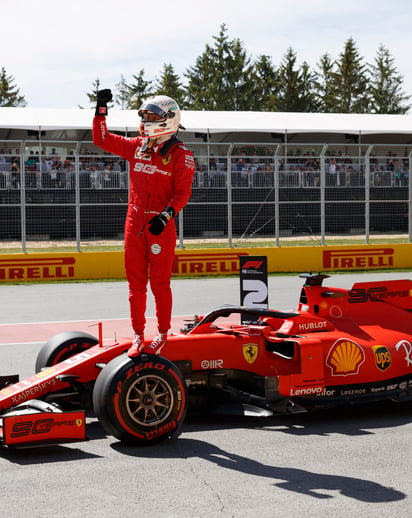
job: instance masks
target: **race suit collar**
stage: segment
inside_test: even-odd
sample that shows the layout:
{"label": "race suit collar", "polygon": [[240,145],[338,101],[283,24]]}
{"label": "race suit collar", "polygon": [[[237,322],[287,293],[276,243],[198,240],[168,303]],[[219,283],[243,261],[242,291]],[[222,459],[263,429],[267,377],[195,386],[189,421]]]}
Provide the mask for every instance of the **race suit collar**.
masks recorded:
{"label": "race suit collar", "polygon": [[164,156],[168,153],[172,146],[174,146],[176,144],[182,142],[175,136],[177,135],[173,135],[170,139],[168,139],[165,143],[160,145],[159,155]]}

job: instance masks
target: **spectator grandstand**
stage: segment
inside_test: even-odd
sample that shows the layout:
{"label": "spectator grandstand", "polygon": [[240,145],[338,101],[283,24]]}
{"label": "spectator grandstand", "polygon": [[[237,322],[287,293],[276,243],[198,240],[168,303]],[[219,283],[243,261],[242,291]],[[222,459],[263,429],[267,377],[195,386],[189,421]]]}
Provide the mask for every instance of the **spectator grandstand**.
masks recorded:
{"label": "spectator grandstand", "polygon": [[[323,244],[331,235],[361,234],[367,242],[371,234],[392,233],[411,235],[411,187],[412,117],[405,115],[360,115],[235,112],[183,112],[182,120],[187,130],[179,135],[194,152],[197,167],[192,198],[179,219],[179,245],[188,239],[223,238],[231,247],[234,240],[262,237],[279,244],[285,236],[317,235]],[[128,172],[125,160],[105,153],[92,145],[91,138],[92,112],[87,110],[33,110],[26,108],[0,108],[0,238],[4,241],[20,241],[24,250],[33,239],[72,241],[79,250],[84,239],[121,239],[128,194]],[[111,129],[127,136],[137,135],[138,112],[112,110],[107,121]]]}

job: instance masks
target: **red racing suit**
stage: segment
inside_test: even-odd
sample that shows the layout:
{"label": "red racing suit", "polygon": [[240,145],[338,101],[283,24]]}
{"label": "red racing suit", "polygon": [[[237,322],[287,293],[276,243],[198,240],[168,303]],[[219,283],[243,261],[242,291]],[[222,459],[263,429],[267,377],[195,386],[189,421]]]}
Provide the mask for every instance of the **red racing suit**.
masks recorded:
{"label": "red racing suit", "polygon": [[172,294],[170,282],[176,243],[176,226],[174,218],[169,221],[160,235],[154,236],[148,229],[148,221],[169,206],[173,208],[176,214],[184,207],[190,198],[195,167],[193,155],[175,136],[154,148],[148,153],[143,153],[147,140],[140,137],[128,138],[108,132],[105,116],[95,116],[93,122],[93,143],[104,150],[122,157],[128,161],[130,168],[129,183],[130,187],[128,208],[125,224],[125,273],[128,281],[131,323],[136,335],[144,335],[147,289],[149,279],[155,302],[159,333],[166,333],[170,328],[172,308]]}

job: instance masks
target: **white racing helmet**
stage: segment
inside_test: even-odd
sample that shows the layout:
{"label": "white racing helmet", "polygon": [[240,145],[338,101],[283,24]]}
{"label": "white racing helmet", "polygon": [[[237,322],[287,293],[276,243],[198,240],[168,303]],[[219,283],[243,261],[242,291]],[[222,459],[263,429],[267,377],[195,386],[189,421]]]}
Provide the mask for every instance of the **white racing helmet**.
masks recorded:
{"label": "white racing helmet", "polygon": [[[139,115],[142,119],[140,125],[140,132],[141,136],[154,139],[153,138],[176,134],[181,127],[180,122],[181,113],[178,104],[170,97],[163,95],[158,95],[144,101],[138,112]],[[143,115],[146,113],[152,113],[161,117],[161,119],[153,121],[147,121],[143,120]]]}

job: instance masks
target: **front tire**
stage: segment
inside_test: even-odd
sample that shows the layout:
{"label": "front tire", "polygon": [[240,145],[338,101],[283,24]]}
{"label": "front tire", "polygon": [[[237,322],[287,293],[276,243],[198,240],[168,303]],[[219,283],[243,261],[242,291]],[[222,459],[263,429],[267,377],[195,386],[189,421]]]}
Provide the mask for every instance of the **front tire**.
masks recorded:
{"label": "front tire", "polygon": [[97,338],[89,334],[75,331],[69,331],[60,333],[54,336],[42,346],[37,357],[35,367],[35,373],[40,372],[43,368],[52,366],[72,356],[90,348],[98,343]]}
{"label": "front tire", "polygon": [[[61,332],[54,336],[47,342],[42,347],[37,357],[35,367],[36,374],[46,368],[57,364],[98,344],[98,339],[92,335],[77,331]],[[91,398],[93,387],[93,382],[82,384],[75,384],[74,380],[69,388],[55,393],[51,393],[45,398],[50,401],[56,401],[66,409],[80,408],[89,409],[92,407]]]}
{"label": "front tire", "polygon": [[177,367],[171,362],[163,357],[144,354],[136,358],[130,358],[126,355],[121,355],[110,362],[99,375],[96,381],[93,393],[93,405],[95,413],[106,432],[124,442],[134,444],[152,444],[178,435],[187,411],[187,393],[185,381]]}

